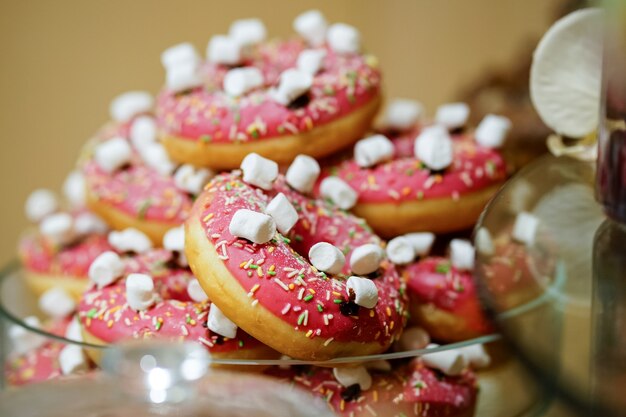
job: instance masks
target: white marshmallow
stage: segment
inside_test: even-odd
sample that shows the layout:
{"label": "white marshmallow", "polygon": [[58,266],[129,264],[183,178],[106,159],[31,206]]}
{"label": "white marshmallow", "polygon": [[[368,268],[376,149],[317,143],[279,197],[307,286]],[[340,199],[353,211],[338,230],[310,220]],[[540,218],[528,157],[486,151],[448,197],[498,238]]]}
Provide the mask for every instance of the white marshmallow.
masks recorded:
{"label": "white marshmallow", "polygon": [[403,351],[422,349],[426,347],[430,342],[430,337],[428,333],[423,328],[419,327],[407,327],[403,332],[398,343],[398,350]]}
{"label": "white marshmallow", "polygon": [[485,368],[489,366],[491,362],[491,358],[485,349],[483,344],[476,344],[463,347],[458,349],[461,353],[465,357],[467,362],[473,367],[477,369]]}
{"label": "white marshmallow", "polygon": [[442,125],[451,130],[465,126],[469,117],[470,110],[468,104],[458,102],[460,103],[450,103],[439,106],[436,112],[435,121],[438,124]]}
{"label": "white marshmallow", "polygon": [[131,148],[126,140],[121,137],[116,137],[96,145],[94,152],[94,158],[97,164],[106,172],[111,173],[130,162],[132,154]]}
{"label": "white marshmallow", "polygon": [[354,295],[354,302],[358,305],[370,309],[375,307],[378,301],[378,289],[372,280],[366,278],[355,276],[348,277],[346,284],[346,289],[349,295]]}
{"label": "white marshmallow", "polygon": [[155,142],[144,147],[141,156],[146,165],[157,171],[159,173],[164,176],[169,176],[174,170],[176,166],[171,160],[164,146],[160,143]]}
{"label": "white marshmallow", "polygon": [[161,53],[161,62],[164,68],[169,69],[180,64],[185,64],[189,63],[198,65],[201,61],[201,59],[195,47],[191,43],[185,42],[170,47]]}
{"label": "white marshmallow", "polygon": [[324,60],[327,54],[326,50],[320,49],[308,49],[303,51],[299,54],[296,65],[296,68],[301,71],[309,74],[314,75],[320,71],[323,67]]}
{"label": "white marshmallow", "polygon": [[236,65],[240,63],[242,58],[241,55],[241,44],[231,37],[223,35],[215,35],[210,40],[207,49],[207,54],[208,60],[214,63],[226,65]]}
{"label": "white marshmallow", "polygon": [[381,372],[389,372],[393,369],[389,361],[385,360],[378,360],[374,361],[366,362],[364,365],[367,370],[371,370]]}
{"label": "white marshmallow", "polygon": [[117,251],[122,253],[126,252],[143,253],[149,250],[153,247],[152,243],[148,237],[142,232],[134,228],[128,228],[122,231],[113,231],[109,233],[108,240],[109,244],[114,247]]}
{"label": "white marshmallow", "polygon": [[495,247],[490,232],[484,227],[480,227],[476,233],[475,239],[475,244],[476,248],[481,255],[487,256],[491,256],[495,254]]}
{"label": "white marshmallow", "polygon": [[37,189],[30,194],[27,199],[25,205],[25,212],[28,219],[33,223],[37,223],[47,216],[57,211],[59,204],[58,199],[55,193],[46,189]]}
{"label": "white marshmallow", "polygon": [[77,235],[82,236],[87,236],[93,234],[103,234],[107,232],[109,228],[107,224],[98,216],[90,212],[85,212],[76,216],[74,223],[74,230]]}
{"label": "white marshmallow", "polygon": [[74,207],[80,207],[84,206],[85,202],[85,181],[84,177],[80,171],[75,170],[70,173],[66,178],[63,184],[63,193],[68,202]]}
{"label": "white marshmallow", "polygon": [[507,135],[511,128],[511,122],[507,117],[490,114],[485,116],[478,126],[474,134],[477,143],[483,146],[491,148],[500,148],[504,143]]}
{"label": "white marshmallow", "polygon": [[416,101],[408,99],[396,98],[389,103],[384,114],[384,125],[386,128],[398,130],[407,130],[415,126],[424,112],[424,109],[422,104]]}
{"label": "white marshmallow", "polygon": [[435,125],[424,129],[419,135],[415,141],[414,150],[415,156],[430,169],[435,170],[441,170],[446,168],[453,162],[453,142],[448,132],[443,126]]}
{"label": "white marshmallow", "polygon": [[171,251],[183,252],[185,247],[185,232],[184,227],[182,224],[181,226],[169,229],[165,234],[163,238],[162,244],[164,249]]}
{"label": "white marshmallow", "polygon": [[314,267],[321,271],[333,274],[340,274],[345,264],[345,257],[341,250],[330,243],[324,242],[318,242],[310,248],[308,255],[309,260]]}
{"label": "white marshmallow", "polygon": [[326,19],[320,11],[316,10],[311,10],[298,15],[293,22],[293,27],[296,32],[314,46],[319,46],[324,43],[328,26]]}
{"label": "white marshmallow", "polygon": [[350,209],[356,204],[358,197],[357,193],[348,183],[337,177],[331,176],[323,179],[320,185],[320,193],[324,199],[329,199],[336,206],[344,210]]}
{"label": "white marshmallow", "polygon": [[209,330],[220,335],[231,339],[236,337],[237,331],[237,325],[227,318],[223,313],[215,304],[211,304],[209,311],[207,322],[207,326]]}
{"label": "white marshmallow", "polygon": [[512,234],[513,239],[519,242],[530,246],[534,244],[535,238],[539,223],[539,219],[535,216],[527,212],[520,212],[517,216],[514,225],[513,229]]}
{"label": "white marshmallow", "polygon": [[414,233],[409,233],[402,236],[410,241],[415,251],[416,256],[423,256],[427,255],[430,251],[434,242],[435,238],[434,234],[430,232],[418,232]]}
{"label": "white marshmallow", "polygon": [[156,142],[157,138],[157,128],[156,123],[152,117],[148,116],[140,116],[135,119],[131,125],[129,135],[132,145],[141,153],[148,146]]}
{"label": "white marshmallow", "polygon": [[197,64],[190,62],[183,62],[167,69],[166,74],[166,87],[170,90],[177,93],[186,91],[201,86],[203,83],[203,79],[200,72],[200,68]]}
{"label": "white marshmallow", "polygon": [[187,292],[190,298],[195,302],[199,303],[208,300],[208,296],[203,289],[197,279],[192,279],[187,286]]}
{"label": "white marshmallow", "polygon": [[110,114],[113,120],[120,122],[127,121],[139,114],[148,112],[153,108],[154,100],[150,93],[143,91],[129,91],[118,96],[110,103]]}
{"label": "white marshmallow", "polygon": [[372,384],[372,379],[366,368],[362,365],[357,367],[351,367],[333,368],[333,374],[336,380],[343,386],[347,388],[353,385],[358,384],[362,391],[370,388]]}
{"label": "white marshmallow", "polygon": [[[12,342],[13,350],[16,354],[21,355],[33,350],[41,346],[46,342],[46,338],[24,327],[17,325],[12,325],[8,331],[8,336]],[[42,327],[38,318],[34,316],[30,316],[25,318],[24,319],[24,323],[32,328],[39,329]]]}
{"label": "white marshmallow", "polygon": [[66,329],[64,336],[66,339],[79,342],[83,342],[81,327],[77,317],[73,317],[70,321]]}
{"label": "white marshmallow", "polygon": [[297,222],[298,220],[298,214],[296,210],[283,193],[279,193],[270,201],[265,210],[265,213],[271,216],[274,220],[277,230],[282,234],[286,235]]}
{"label": "white marshmallow", "polygon": [[78,373],[89,369],[89,365],[83,350],[81,346],[78,345],[68,344],[59,352],[59,364],[63,375],[68,375]]}
{"label": "white marshmallow", "polygon": [[52,242],[59,245],[63,245],[71,242],[75,237],[72,217],[67,213],[56,213],[48,216],[39,224],[39,232]]}
{"label": "white marshmallow", "polygon": [[308,193],[312,191],[315,183],[321,171],[319,164],[315,159],[307,155],[301,155],[303,154],[297,156],[289,167],[285,175],[286,181],[291,187],[303,193]]}
{"label": "white marshmallow", "polygon": [[370,167],[382,162],[390,160],[394,154],[394,148],[393,144],[389,139],[382,135],[378,134],[359,140],[354,147],[354,157],[357,164],[361,167]]}
{"label": "white marshmallow", "polygon": [[42,294],[38,301],[38,305],[41,311],[51,317],[59,319],[66,317],[73,313],[76,307],[76,303],[68,293],[62,287],[53,287]]}
{"label": "white marshmallow", "polygon": [[128,305],[134,310],[139,311],[145,311],[155,303],[154,281],[152,277],[146,274],[132,273],[127,276],[125,286],[126,284],[126,296]]}
{"label": "white marshmallow", "polygon": [[416,254],[415,249],[410,240],[402,236],[400,236],[390,240],[387,245],[386,249],[387,257],[392,263],[399,265],[405,265],[412,262],[414,259]]}
{"label": "white marshmallow", "polygon": [[[466,357],[457,349],[449,350],[426,354],[421,357],[422,360],[426,366],[437,369],[449,376],[456,376],[461,374],[466,369],[468,364]],[[426,347],[431,348],[437,347],[440,345],[434,344],[430,344]]]}
{"label": "white marshmallow", "polygon": [[366,275],[377,271],[383,258],[383,250],[377,244],[364,244],[354,249],[350,257],[350,265],[352,272],[358,275]]}
{"label": "white marshmallow", "polygon": [[229,230],[232,235],[237,237],[241,237],[258,244],[266,243],[273,238],[276,233],[276,225],[274,220],[271,216],[261,213],[246,209],[239,209],[233,216],[229,225]]}
{"label": "white marshmallow", "polygon": [[252,18],[250,19],[243,19],[234,21],[230,26],[229,31],[229,36],[243,46],[256,44],[261,42],[266,38],[267,32],[263,22],[259,19]]}
{"label": "white marshmallow", "polygon": [[190,164],[186,164],[179,167],[174,174],[174,182],[177,187],[182,190],[190,193],[196,195],[200,193],[205,185],[214,174],[213,172],[208,169],[202,168],[196,168]]}
{"label": "white marshmallow", "polygon": [[469,241],[462,239],[453,239],[450,243],[450,254],[451,262],[454,267],[459,270],[473,270],[474,266],[475,250],[473,246]]}
{"label": "white marshmallow", "polygon": [[243,181],[250,184],[266,190],[272,189],[272,184],[278,176],[278,164],[271,160],[263,157],[255,153],[249,153],[243,160],[240,167],[243,172]]}
{"label": "white marshmallow", "polygon": [[228,71],[224,77],[223,84],[224,91],[231,97],[239,97],[263,85],[264,80],[263,75],[259,69],[252,67],[243,67],[241,68],[235,68]]}
{"label": "white marshmallow", "polygon": [[330,26],[327,32],[327,40],[330,47],[336,52],[341,54],[358,53],[360,49],[360,34],[358,30],[352,26],[342,23],[337,23]]}
{"label": "white marshmallow", "polygon": [[289,105],[293,101],[308,91],[311,87],[313,83],[313,78],[311,74],[293,68],[291,68],[286,70],[281,74],[279,84],[277,87],[270,92],[271,97],[277,102],[285,106]]}
{"label": "white marshmallow", "polygon": [[122,276],[124,271],[125,266],[118,254],[112,251],[106,251],[99,255],[91,264],[88,271],[88,274],[90,281],[96,284],[98,288],[102,288],[112,283]]}

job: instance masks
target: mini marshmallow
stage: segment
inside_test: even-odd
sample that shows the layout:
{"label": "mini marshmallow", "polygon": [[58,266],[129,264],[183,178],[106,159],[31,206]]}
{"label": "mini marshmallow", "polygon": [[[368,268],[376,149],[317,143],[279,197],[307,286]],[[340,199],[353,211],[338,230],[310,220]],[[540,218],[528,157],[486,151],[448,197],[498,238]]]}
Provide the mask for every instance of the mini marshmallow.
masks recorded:
{"label": "mini marshmallow", "polygon": [[74,221],[74,232],[79,236],[85,236],[93,234],[103,234],[107,232],[109,228],[107,224],[98,216],[90,212],[84,212],[78,215],[77,215]]}
{"label": "mini marshmallow", "polygon": [[320,49],[308,49],[303,51],[299,54],[296,65],[296,68],[301,71],[309,74],[314,75],[320,71],[323,67],[324,59],[328,53],[324,50]]}
{"label": "mini marshmallow", "polygon": [[63,193],[68,202],[74,207],[80,207],[84,206],[85,202],[85,181],[84,177],[80,171],[75,170],[70,173],[66,178],[63,184]]}
{"label": "mini marshmallow", "polygon": [[326,19],[320,11],[316,10],[311,10],[301,14],[294,19],[293,23],[293,27],[296,32],[314,46],[319,46],[324,43],[328,26]]}
{"label": "mini marshmallow", "polygon": [[296,210],[283,193],[279,193],[272,199],[265,209],[265,213],[271,216],[274,220],[277,230],[282,234],[286,235],[297,222],[298,220],[298,214]]}
{"label": "mini marshmallow", "polygon": [[94,158],[99,167],[108,173],[111,173],[129,163],[131,159],[132,153],[131,147],[125,139],[121,137],[116,137],[96,145],[94,153]]}
{"label": "mini marshmallow", "polygon": [[144,147],[141,153],[141,156],[146,165],[157,171],[159,173],[164,176],[169,176],[174,170],[176,166],[171,160],[165,148],[162,144],[155,142]]}
{"label": "mini marshmallow", "polygon": [[398,343],[398,350],[403,351],[422,349],[426,347],[430,342],[430,337],[428,333],[423,328],[419,327],[409,327],[404,330],[402,334]]}
{"label": "mini marshmallow", "polygon": [[377,244],[364,244],[354,249],[350,257],[350,266],[353,273],[360,275],[366,275],[377,271],[383,258],[383,250]]}
{"label": "mini marshmallow", "polygon": [[349,367],[333,368],[333,374],[336,380],[343,386],[347,388],[353,385],[358,384],[362,391],[370,388],[372,384],[372,379],[366,368],[362,365],[357,367]]}
{"label": "mini marshmallow", "polygon": [[174,174],[174,182],[177,187],[182,190],[190,193],[196,195],[200,193],[205,185],[214,174],[211,170],[203,168],[196,168],[190,164],[186,164],[179,167]]}
{"label": "mini marshmallow", "polygon": [[191,43],[183,42],[168,48],[161,54],[161,62],[164,68],[169,69],[180,64],[185,64],[189,63],[197,65],[202,61],[195,47]]}
{"label": "mini marshmallow", "polygon": [[514,225],[513,229],[512,234],[513,239],[521,243],[528,245],[534,244],[535,239],[537,230],[539,223],[539,219],[535,216],[527,212],[520,212],[517,216]]}
{"label": "mini marshmallow", "polygon": [[46,217],[58,210],[59,204],[56,194],[50,190],[44,189],[37,189],[30,194],[25,203],[25,212],[28,219],[34,223],[38,223]]}
{"label": "mini marshmallow", "polygon": [[364,365],[367,370],[371,370],[379,372],[389,372],[393,369],[389,361],[385,360],[378,360],[374,361],[366,362]]}
{"label": "mini marshmallow", "polygon": [[309,73],[298,70],[298,69],[291,68],[284,71],[280,76],[279,85],[269,93],[275,101],[285,106],[289,105],[293,101],[304,94],[311,88],[313,81],[313,77]]}
{"label": "mini marshmallow", "polygon": [[298,155],[289,167],[285,175],[286,181],[291,187],[303,193],[308,193],[312,191],[315,183],[321,171],[319,164],[314,158],[306,155]]}
{"label": "mini marshmallow", "polygon": [[483,119],[478,126],[474,134],[477,143],[483,146],[491,148],[500,148],[504,143],[507,135],[511,128],[511,122],[507,117],[489,114],[483,118]]}
{"label": "mini marshmallow", "polygon": [[259,69],[252,67],[243,67],[241,68],[235,68],[228,71],[224,77],[223,84],[224,91],[231,97],[239,97],[263,85],[264,80],[263,75]]}
{"label": "mini marshmallow", "polygon": [[165,234],[162,242],[163,248],[170,251],[183,252],[185,247],[185,234],[184,225],[182,225],[177,227],[169,229]]}
{"label": "mini marshmallow", "polygon": [[468,104],[458,102],[460,103],[450,103],[439,106],[436,112],[435,121],[436,123],[444,126],[450,130],[460,128],[465,126],[469,117],[470,110]]}
{"label": "mini marshmallow", "polygon": [[127,302],[131,309],[138,311],[145,311],[155,303],[154,281],[152,277],[145,274],[133,273],[128,275],[125,285],[126,287],[126,294]]}
{"label": "mini marshmallow", "polygon": [[261,213],[246,209],[239,209],[233,216],[229,225],[229,230],[232,235],[237,237],[241,237],[258,244],[266,243],[273,238],[276,233],[276,225],[274,220],[271,216]]}
{"label": "mini marshmallow", "polygon": [[427,255],[430,251],[434,242],[435,238],[434,234],[430,232],[418,232],[414,233],[409,233],[402,236],[410,241],[415,251],[416,256],[423,256]]}
{"label": "mini marshmallow", "polygon": [[154,102],[153,98],[148,92],[140,91],[129,91],[118,96],[112,101],[109,108],[111,117],[116,121],[121,122],[127,121],[139,114],[148,112],[152,109]]}
{"label": "mini marshmallow", "polygon": [[278,176],[278,164],[271,160],[263,157],[255,153],[249,153],[243,160],[240,167],[243,172],[243,181],[250,184],[266,190],[272,190],[272,184]]}
{"label": "mini marshmallow", "polygon": [[192,279],[187,286],[187,292],[189,296],[193,301],[198,303],[203,302],[208,300],[208,296],[203,289],[197,279]]}
{"label": "mini marshmallow", "polygon": [[240,63],[242,58],[241,55],[241,44],[231,37],[223,35],[215,35],[210,40],[207,49],[207,54],[208,60],[214,63],[226,65],[236,65]]}
{"label": "mini marshmallow", "polygon": [[233,39],[239,43],[239,45],[244,46],[256,44],[262,42],[266,37],[267,32],[263,22],[259,19],[252,18],[250,19],[242,19],[234,21],[230,26],[229,31],[229,37]]}
{"label": "mini marshmallow", "polygon": [[485,349],[483,344],[477,344],[464,347],[458,349],[461,353],[465,357],[467,362],[473,367],[477,369],[485,368],[489,366],[491,362],[491,358]]}
{"label": "mini marshmallow", "polygon": [[414,259],[416,254],[415,249],[410,240],[402,236],[400,236],[390,240],[387,245],[386,250],[387,258],[393,263],[399,265],[405,265],[412,262]]}
{"label": "mini marshmallow", "polygon": [[157,128],[155,120],[149,116],[140,116],[135,119],[131,125],[129,135],[131,144],[141,153],[148,146],[156,142],[157,138]]}
{"label": "mini marshmallow", "polygon": [[358,197],[357,192],[344,181],[337,177],[332,176],[323,179],[320,185],[320,193],[322,197],[329,200],[338,207],[344,210],[351,209],[356,204]]}
{"label": "mini marshmallow", "polygon": [[394,154],[394,148],[393,144],[389,139],[382,135],[378,134],[359,140],[354,147],[354,157],[357,164],[361,167],[370,167],[382,162],[390,160]]}
{"label": "mini marshmallow", "polygon": [[358,53],[360,49],[360,34],[358,30],[352,26],[342,23],[337,23],[330,26],[327,33],[327,40],[330,47],[336,52],[340,54]]}
{"label": "mini marshmallow", "polygon": [[491,256],[495,254],[495,247],[490,232],[484,227],[480,227],[476,233],[475,240],[475,244],[476,248],[481,255],[487,256]]}
{"label": "mini marshmallow", "polygon": [[424,129],[419,135],[415,141],[414,150],[415,156],[431,170],[441,170],[446,168],[453,162],[453,142],[448,132],[443,126],[435,125]]}
{"label": "mini marshmallow", "polygon": [[[458,376],[466,369],[468,364],[465,356],[457,349],[449,350],[438,352],[425,354],[421,358],[426,366],[437,369],[449,376]],[[431,348],[437,347],[440,345],[434,344],[430,344],[426,347]]]}
{"label": "mini marshmallow", "polygon": [[191,62],[184,62],[167,69],[166,74],[166,87],[170,90],[176,93],[183,92],[201,86],[203,83],[203,79],[200,73],[200,66]]}
{"label": "mini marshmallow", "polygon": [[416,101],[408,99],[396,98],[389,103],[384,114],[384,126],[387,128],[401,131],[410,129],[415,126],[423,113],[424,109],[422,104]]}
{"label": "mini marshmallow", "polygon": [[346,290],[350,296],[354,295],[354,302],[359,306],[370,309],[375,307],[378,301],[378,289],[372,280],[366,278],[355,276],[348,277],[346,284]]}
{"label": "mini marshmallow", "polygon": [[112,251],[106,251],[99,255],[91,264],[88,271],[89,280],[97,285],[98,288],[102,288],[112,283],[122,276],[124,271],[124,263],[121,259],[118,254]]}
{"label": "mini marshmallow", "polygon": [[68,344],[59,352],[59,364],[63,375],[69,375],[88,370],[89,369],[89,365],[84,353],[82,347],[78,345]]}
{"label": "mini marshmallow", "polygon": [[62,287],[53,287],[42,294],[38,301],[38,305],[41,311],[50,316],[58,319],[66,317],[73,313],[76,307],[76,303],[68,293]]}
{"label": "mini marshmallow", "polygon": [[314,267],[321,271],[333,274],[340,274],[345,264],[345,257],[341,250],[330,243],[324,242],[318,242],[310,248],[308,255],[309,260]]}
{"label": "mini marshmallow", "polygon": [[[8,331],[8,336],[12,342],[13,350],[16,354],[21,355],[38,348],[39,347],[46,343],[46,338],[24,327],[17,325],[12,325]],[[30,316],[23,319],[26,325],[32,328],[39,329],[41,328],[41,324],[38,318],[34,316]]]}
{"label": "mini marshmallow", "polygon": [[81,327],[77,317],[73,317],[70,321],[67,327],[64,335],[66,339],[79,342],[83,342]]}
{"label": "mini marshmallow", "polygon": [[149,250],[153,247],[152,243],[148,237],[142,232],[134,228],[128,228],[122,231],[113,231],[109,233],[108,240],[109,244],[114,247],[117,251],[122,253],[126,252],[143,253]]}
{"label": "mini marshmallow", "polygon": [[466,270],[471,271],[474,267],[475,250],[473,246],[469,241],[462,239],[453,239],[450,243],[450,254],[451,262],[454,267],[459,270]]}
{"label": "mini marshmallow", "polygon": [[226,317],[223,313],[215,304],[211,304],[209,311],[207,322],[207,326],[209,330],[220,335],[231,339],[236,337],[238,326]]}
{"label": "mini marshmallow", "polygon": [[56,213],[48,216],[40,223],[39,228],[40,233],[55,244],[62,245],[69,243],[75,238],[75,235],[73,226],[74,222],[72,217],[67,213]]}

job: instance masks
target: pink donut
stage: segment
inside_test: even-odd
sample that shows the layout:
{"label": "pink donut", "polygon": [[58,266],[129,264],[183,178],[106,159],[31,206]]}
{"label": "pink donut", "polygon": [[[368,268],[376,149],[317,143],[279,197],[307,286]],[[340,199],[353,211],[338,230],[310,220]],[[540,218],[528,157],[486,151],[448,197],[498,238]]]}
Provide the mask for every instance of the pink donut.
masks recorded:
{"label": "pink donut", "polygon": [[223,80],[230,67],[213,63],[206,63],[202,70],[205,85],[180,94],[166,89],[160,94],[156,110],[163,141],[174,160],[217,169],[235,169],[247,154],[255,152],[284,164],[289,163],[297,154],[306,154],[316,157],[328,155],[352,143],[366,131],[379,106],[381,77],[374,57],[357,54],[338,54],[326,45],[321,47],[326,53],[321,70],[313,76],[313,84],[308,93],[287,107],[271,99],[270,90],[277,84],[282,71],[295,67],[299,54],[308,47],[300,40],[266,42],[249,48],[242,66],[258,68],[264,77],[263,86],[238,98],[231,98],[222,91]]}

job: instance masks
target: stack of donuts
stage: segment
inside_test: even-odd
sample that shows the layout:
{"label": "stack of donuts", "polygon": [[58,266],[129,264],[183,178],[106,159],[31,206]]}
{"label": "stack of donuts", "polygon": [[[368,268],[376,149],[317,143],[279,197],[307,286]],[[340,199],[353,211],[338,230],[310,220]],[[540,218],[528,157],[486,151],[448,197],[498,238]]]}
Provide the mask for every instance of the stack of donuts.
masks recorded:
{"label": "stack of donuts", "polygon": [[[489,334],[493,329],[480,308],[473,279],[475,249],[467,238],[484,206],[506,179],[507,166],[499,151],[511,126],[506,118],[490,114],[475,129],[467,126],[470,108],[462,102],[440,105],[434,118],[426,117],[420,103],[404,99],[391,100],[377,119],[382,100],[382,77],[376,57],[363,53],[358,29],[343,23],[329,24],[319,11],[307,11],[293,20],[294,36],[286,40],[268,40],[265,26],[258,18],[235,21],[227,34],[212,36],[204,59],[189,42],[169,47],[161,56],[166,81],[157,96],[137,90],[117,96],[110,105],[111,119],[86,144],[63,187],[63,199],[50,190],[35,190],[26,202],[26,215],[33,225],[18,244],[27,284],[39,298],[40,310],[51,319],[32,324],[89,344],[110,345],[134,339],[162,339],[200,343],[217,359],[277,359],[283,356],[312,362],[430,347]],[[491,366],[487,348],[477,346],[431,353],[403,363],[369,362],[338,367],[268,368],[265,374],[293,382],[326,400],[338,415],[472,416],[477,405],[477,369]],[[46,340],[17,328],[12,333],[16,348],[7,367],[10,382],[18,384],[93,371],[100,361],[100,351]],[[483,247],[488,248],[491,237],[483,235]],[[503,265],[496,275],[511,275]]]}

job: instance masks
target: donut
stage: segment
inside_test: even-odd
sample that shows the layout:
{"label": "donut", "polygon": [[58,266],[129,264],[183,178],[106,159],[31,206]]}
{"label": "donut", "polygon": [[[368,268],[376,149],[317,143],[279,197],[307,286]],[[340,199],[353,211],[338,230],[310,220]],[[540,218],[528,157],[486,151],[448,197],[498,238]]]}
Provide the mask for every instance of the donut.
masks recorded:
{"label": "donut", "polygon": [[404,364],[390,372],[376,372],[371,375],[371,388],[362,391],[358,383],[344,388],[337,380],[329,368],[314,367],[303,369],[294,368],[288,369],[273,368],[265,372],[273,376],[290,382],[309,391],[314,395],[326,401],[330,409],[339,416],[353,417],[366,416],[397,416],[450,417],[473,416],[477,397],[476,375],[469,369],[459,376],[448,376],[427,367],[418,359],[408,364]]}
{"label": "donut", "polygon": [[[161,138],[173,160],[219,170],[236,168],[248,153],[256,153],[274,160],[280,164],[289,164],[298,153],[320,158],[331,154],[351,144],[366,132],[381,103],[381,76],[376,58],[359,53],[358,46],[347,51],[331,39],[315,44],[300,38],[267,41],[261,40],[235,53],[240,59],[233,63],[213,54],[212,45],[225,42],[225,36],[216,36],[209,46],[209,61],[201,64],[198,56],[188,58],[197,61],[198,81],[190,85],[165,87],[158,97],[156,109]],[[242,91],[230,92],[230,82],[226,80],[230,71],[247,70],[238,74],[252,74],[250,84],[242,81]],[[276,97],[291,88],[289,77],[299,85],[306,85],[287,100]],[[181,72],[182,64],[167,63],[167,57],[163,59],[169,79]],[[312,68],[301,63],[303,50],[319,56]],[[351,36],[355,35],[358,45],[358,32],[350,27]]]}
{"label": "donut", "polygon": [[[191,267],[206,292],[230,320],[256,338],[278,351],[291,357],[307,360],[325,360],[340,356],[373,354],[383,352],[400,336],[406,320],[404,285],[393,264],[386,260],[378,261],[369,279],[349,276],[355,250],[366,244],[374,251],[379,251],[380,239],[369,230],[363,221],[320,200],[308,197],[290,188],[282,175],[277,178],[271,190],[264,190],[244,182],[239,171],[214,177],[196,201],[186,225],[185,251]],[[247,239],[234,236],[229,229],[241,212],[265,212],[271,200],[285,196],[294,211],[294,225],[287,234],[269,234],[267,243],[254,243]],[[348,260],[338,273],[325,273],[317,269],[305,257],[318,242],[325,242],[338,252],[342,250]],[[378,295],[376,304],[365,307],[354,300],[356,289],[348,289],[348,282],[353,278],[364,285],[376,288]]]}
{"label": "donut", "polygon": [[[177,264],[180,255],[166,249],[153,249],[141,254],[122,258],[123,268],[123,278],[101,288],[95,285],[85,292],[77,308],[77,314],[81,324],[83,339],[90,344],[106,345],[134,339],[158,339],[182,341],[194,341],[201,344],[207,348],[212,357],[225,359],[232,358],[273,358],[277,354],[239,329],[235,338],[226,338],[207,329],[206,324],[211,302],[207,300],[197,302],[192,300],[188,288],[189,282],[195,278],[188,269]],[[139,311],[132,308],[127,297],[126,283],[130,274],[148,274],[153,278],[155,297],[152,304]],[[101,359],[101,350],[91,349],[87,352],[97,364]]]}

